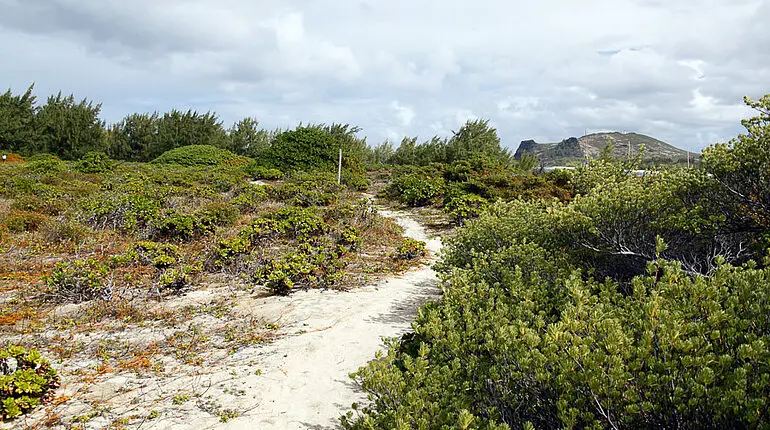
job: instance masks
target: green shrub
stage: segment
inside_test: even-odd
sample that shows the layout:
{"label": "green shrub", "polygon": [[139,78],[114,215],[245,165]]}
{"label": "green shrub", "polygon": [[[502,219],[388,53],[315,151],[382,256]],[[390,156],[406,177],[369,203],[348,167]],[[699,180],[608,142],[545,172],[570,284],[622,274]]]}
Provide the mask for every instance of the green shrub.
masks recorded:
{"label": "green shrub", "polygon": [[48,219],[45,215],[33,212],[15,210],[12,211],[0,219],[0,224],[5,225],[8,230],[16,233],[37,231],[39,229],[45,224]]}
{"label": "green shrub", "polygon": [[293,251],[284,254],[276,259],[269,260],[263,267],[256,271],[253,280],[257,283],[262,283],[275,294],[282,295],[287,295],[293,290],[300,288],[327,288],[335,283],[341,276],[345,264],[340,258],[342,254],[340,249],[321,246],[313,246],[303,242]]}
{"label": "green shrub", "polygon": [[48,360],[44,359],[37,350],[27,350],[19,346],[9,345],[8,347],[0,349],[0,421],[11,420],[31,411],[40,405],[51,399],[54,391],[59,385],[59,378],[56,372],[51,366]]}
{"label": "green shrub", "polygon": [[163,201],[163,197],[144,192],[133,192],[127,189],[111,191],[83,200],[79,203],[79,217],[84,223],[96,228],[110,228],[125,231],[134,231],[145,227],[152,221],[158,218]]}
{"label": "green shrub", "polygon": [[75,170],[84,173],[105,173],[114,170],[114,162],[105,154],[101,152],[89,152],[82,157],[75,165]]}
{"label": "green shrub", "polygon": [[29,158],[26,166],[27,170],[35,174],[42,175],[57,175],[66,171],[67,171],[67,167],[66,163],[54,155],[46,154],[38,154]]}
{"label": "green shrub", "polygon": [[167,164],[185,166],[212,166],[225,164],[239,158],[238,156],[229,151],[210,145],[190,145],[173,149],[164,153],[152,161],[153,164]]}
{"label": "green shrub", "polygon": [[167,212],[164,216],[154,219],[151,224],[152,231],[151,236],[158,239],[170,239],[189,240],[200,237],[212,232],[219,226],[228,226],[233,224],[237,219],[239,215],[238,209],[226,203],[213,203],[205,208],[194,213]]}
{"label": "green shrub", "polygon": [[478,217],[486,208],[488,205],[488,201],[482,197],[474,194],[466,194],[454,197],[453,197],[445,204],[444,211],[447,212],[455,223],[462,224],[465,220]]}
{"label": "green shrub", "polygon": [[394,252],[393,259],[398,260],[411,260],[424,257],[427,255],[426,243],[409,238],[404,238]]}
{"label": "green shrub", "polygon": [[342,187],[336,183],[336,179],[332,174],[321,172],[308,173],[300,172],[289,176],[284,183],[274,188],[269,189],[271,196],[277,200],[281,200],[290,205],[302,206],[306,207],[311,206],[327,206],[336,203],[339,198],[339,194],[342,190]]}
{"label": "green shrub", "polygon": [[110,272],[107,265],[93,259],[79,260],[68,262],[57,263],[51,275],[44,276],[43,280],[48,288],[47,294],[57,302],[70,303],[78,303],[96,299],[109,300],[113,293],[112,283],[107,277]]}
{"label": "green shrub", "polygon": [[370,185],[370,181],[363,175],[359,174],[355,174],[347,170],[342,171],[341,179],[341,183],[352,189],[358,191],[366,191]]}
{"label": "green shrub", "polygon": [[158,286],[159,290],[170,290],[179,291],[189,285],[190,285],[193,276],[201,271],[201,267],[198,265],[186,265],[180,268],[169,268],[162,273],[158,281]]}
{"label": "green shrub", "polygon": [[177,264],[180,257],[180,251],[177,245],[170,244],[145,241],[136,244],[127,256],[131,260],[136,261],[144,265],[151,265],[161,269]]}
{"label": "green shrub", "polygon": [[252,178],[256,180],[264,179],[265,180],[273,180],[280,179],[285,175],[280,170],[272,168],[268,168],[261,165],[257,162],[253,162],[253,163],[244,168],[245,172]]}
{"label": "green shrub", "polygon": [[386,192],[402,202],[410,206],[424,206],[436,199],[444,192],[445,185],[442,178],[426,178],[416,174],[407,174],[396,178],[388,187]]}
{"label": "green shrub", "polygon": [[73,219],[59,219],[47,221],[43,226],[41,232],[46,242],[53,244],[63,243],[64,242],[79,243],[85,240],[89,233],[89,229]]}
{"label": "green shrub", "polygon": [[36,212],[53,216],[60,215],[68,209],[70,204],[66,199],[57,196],[60,194],[57,191],[53,193],[47,193],[42,197],[35,195],[20,195],[15,198],[12,204],[12,208],[24,211]]}
{"label": "green shrub", "polygon": [[231,202],[235,206],[239,208],[243,212],[251,213],[257,210],[261,203],[262,203],[268,199],[267,186],[247,184],[237,190]]}

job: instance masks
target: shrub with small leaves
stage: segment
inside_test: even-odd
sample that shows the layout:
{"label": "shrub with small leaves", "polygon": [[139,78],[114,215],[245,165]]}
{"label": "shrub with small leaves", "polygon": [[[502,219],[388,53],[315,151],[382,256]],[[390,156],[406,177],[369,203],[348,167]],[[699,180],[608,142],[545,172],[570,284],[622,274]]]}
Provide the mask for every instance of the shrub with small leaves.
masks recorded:
{"label": "shrub with small leaves", "polygon": [[424,206],[430,203],[436,199],[444,192],[445,184],[443,178],[427,178],[419,174],[405,174],[397,177],[388,187],[386,192],[409,206]]}
{"label": "shrub with small leaves", "polygon": [[67,171],[67,164],[56,156],[48,154],[39,154],[29,158],[26,167],[30,172],[40,175],[55,175]]}
{"label": "shrub with small leaves", "polygon": [[106,278],[110,272],[107,265],[92,259],[82,260],[78,259],[68,263],[64,262],[56,264],[52,274],[42,277],[48,288],[47,294],[56,301],[66,303],[77,303],[96,299],[109,300],[113,294],[112,282]]}
{"label": "shrub with small leaves", "polygon": [[155,266],[160,269],[166,268],[176,264],[179,261],[180,253],[178,246],[171,244],[144,241],[136,244],[132,250],[128,252],[128,257],[133,260],[137,261],[142,264]]}
{"label": "shrub with small leaves", "polygon": [[404,238],[395,251],[393,255],[393,259],[398,260],[411,260],[427,256],[426,243],[409,238]]}
{"label": "shrub with small leaves", "polygon": [[75,170],[84,173],[103,173],[112,171],[115,166],[114,162],[105,154],[101,152],[89,152],[82,157],[75,165]]}
{"label": "shrub with small leaves", "polygon": [[266,180],[273,180],[280,179],[285,175],[279,169],[269,168],[260,165],[256,162],[244,167],[244,171],[255,180],[265,179]]}
{"label": "shrub with small leaves", "polygon": [[475,194],[464,194],[452,198],[445,204],[444,211],[447,212],[455,223],[462,224],[465,220],[478,217],[486,208],[489,203],[485,198]]}
{"label": "shrub with small leaves", "polygon": [[50,365],[49,361],[43,358],[37,350],[27,350],[20,346],[10,345],[5,348],[0,348],[0,422],[13,419],[31,411],[38,406],[50,400],[54,391],[59,385],[59,378],[56,372]]}

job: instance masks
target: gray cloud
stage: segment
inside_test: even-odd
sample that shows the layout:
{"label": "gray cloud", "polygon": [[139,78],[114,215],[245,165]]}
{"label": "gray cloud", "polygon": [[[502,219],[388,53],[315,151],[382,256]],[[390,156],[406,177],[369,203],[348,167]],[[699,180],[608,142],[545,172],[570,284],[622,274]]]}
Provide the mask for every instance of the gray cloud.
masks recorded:
{"label": "gray cloud", "polygon": [[118,1],[114,0],[0,0],[0,49],[10,61],[0,69],[2,81],[19,92],[34,80],[39,96],[60,90],[104,102],[104,118],[115,121],[129,112],[184,108],[218,111],[226,124],[246,115],[257,117],[266,127],[293,126],[300,122],[338,121],[360,125],[371,142],[417,135],[426,140],[435,133],[448,133],[469,117],[489,118],[507,144],[515,149],[521,139],[557,140],[590,130],[613,129],[643,132],[693,150],[717,140],[727,140],[740,130],[739,120],[749,113],[741,104],[744,94],[756,97],[770,91],[765,84],[770,81],[770,33],[764,30],[770,18],[770,4],[759,0],[611,0],[516,2],[497,0],[462,1],[342,0],[338,2],[215,0]]}

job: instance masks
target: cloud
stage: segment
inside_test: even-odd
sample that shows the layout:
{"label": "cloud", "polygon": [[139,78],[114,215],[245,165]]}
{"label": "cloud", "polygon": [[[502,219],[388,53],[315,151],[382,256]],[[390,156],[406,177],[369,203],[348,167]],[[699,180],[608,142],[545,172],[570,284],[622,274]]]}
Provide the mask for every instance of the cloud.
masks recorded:
{"label": "cloud", "polygon": [[401,105],[399,102],[395,101],[391,103],[391,104],[396,116],[400,122],[400,125],[405,126],[409,126],[415,118],[416,114],[414,110],[410,107]]}
{"label": "cloud", "polygon": [[370,142],[417,135],[424,141],[436,134],[447,136],[468,118],[488,118],[506,145],[515,148],[521,140],[557,141],[593,129],[616,129],[646,133],[692,151],[740,132],[739,120],[750,113],[742,105],[743,95],[757,97],[767,92],[770,79],[770,33],[765,30],[770,17],[770,3],[762,0],[609,0],[517,2],[482,0],[473,3],[456,0],[393,1],[347,0],[332,3],[301,0],[264,0],[257,3],[244,0],[101,0],[0,0],[0,50],[6,54],[0,78],[18,92],[34,81],[40,98],[60,90],[103,102],[103,117],[112,122],[131,112],[177,108],[217,111],[227,124],[245,116],[254,116],[266,127],[292,127],[301,122],[335,121],[360,125]]}

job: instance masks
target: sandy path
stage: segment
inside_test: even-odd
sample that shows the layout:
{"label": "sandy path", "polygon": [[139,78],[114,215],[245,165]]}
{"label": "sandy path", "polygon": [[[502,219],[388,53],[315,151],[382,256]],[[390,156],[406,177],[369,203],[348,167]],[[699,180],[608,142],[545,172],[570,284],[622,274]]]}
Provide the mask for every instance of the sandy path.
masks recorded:
{"label": "sandy path", "polygon": [[[366,398],[347,375],[372,359],[377,351],[383,348],[382,338],[397,336],[408,330],[419,306],[439,294],[434,271],[429,266],[422,266],[397,277],[352,292],[312,291],[299,292],[288,297],[269,297],[249,304],[246,312],[276,317],[282,327],[281,331],[289,335],[259,349],[259,356],[241,357],[245,361],[254,361],[262,373],[258,375],[253,373],[237,377],[237,382],[244,387],[251,404],[257,405],[248,412],[224,424],[205,419],[188,416],[183,422],[157,422],[145,427],[167,428],[288,429],[331,429],[339,427],[339,416],[350,408],[351,404]],[[431,255],[435,256],[441,246],[440,238],[429,239],[424,228],[405,214],[381,210],[382,215],[393,217],[406,229],[405,235],[426,242]]]}

